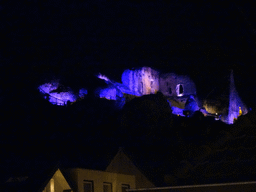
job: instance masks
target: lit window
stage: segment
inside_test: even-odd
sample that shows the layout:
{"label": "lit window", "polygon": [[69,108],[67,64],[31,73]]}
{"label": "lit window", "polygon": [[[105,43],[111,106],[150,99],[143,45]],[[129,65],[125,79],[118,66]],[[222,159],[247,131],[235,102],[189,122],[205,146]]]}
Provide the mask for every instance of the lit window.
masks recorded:
{"label": "lit window", "polygon": [[103,192],[112,192],[112,185],[113,184],[109,183],[104,182],[103,185]]}
{"label": "lit window", "polygon": [[127,189],[130,189],[130,185],[126,184],[122,184],[122,192],[126,192]]}
{"label": "lit window", "polygon": [[239,116],[243,115],[242,114],[242,111],[240,106],[239,108]]}
{"label": "lit window", "polygon": [[84,192],[93,192],[93,181],[84,180],[83,186],[84,188]]}

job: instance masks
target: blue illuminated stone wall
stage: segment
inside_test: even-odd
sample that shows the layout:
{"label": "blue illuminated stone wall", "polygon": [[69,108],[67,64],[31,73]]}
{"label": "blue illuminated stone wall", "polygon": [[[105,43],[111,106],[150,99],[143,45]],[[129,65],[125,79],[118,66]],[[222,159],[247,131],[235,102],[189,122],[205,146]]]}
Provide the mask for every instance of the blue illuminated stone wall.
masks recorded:
{"label": "blue illuminated stone wall", "polygon": [[81,88],[79,91],[79,96],[80,98],[84,98],[88,93],[88,92],[85,88]]}
{"label": "blue illuminated stone wall", "polygon": [[117,92],[116,88],[112,87],[108,87],[110,88],[98,88],[96,91],[97,96],[101,98],[105,98],[109,100],[116,100],[116,96]]}
{"label": "blue illuminated stone wall", "polygon": [[57,105],[65,105],[69,102],[74,102],[77,98],[77,97],[70,88],[66,89],[68,90],[64,92],[53,92],[51,91],[57,90],[59,86],[59,82],[57,80],[55,81],[51,81],[53,82],[46,83],[38,87],[39,91],[43,94],[44,94],[45,99],[46,99],[51,103]]}
{"label": "blue illuminated stone wall", "polygon": [[[178,75],[177,75],[173,73],[165,73],[167,74],[162,74],[160,77],[160,85],[159,83],[160,91],[166,96],[181,96],[196,95],[196,87],[194,83],[188,76]],[[183,94],[181,95],[178,94],[178,85],[182,85],[183,89]]]}
{"label": "blue illuminated stone wall", "polygon": [[240,116],[238,115],[244,115],[248,113],[247,107],[245,105],[242,101],[238,94],[238,92],[236,90],[234,80],[233,71],[231,71],[230,80],[230,86],[229,101],[229,105],[228,114],[226,122],[229,124],[233,124],[235,119],[236,119]]}
{"label": "blue illuminated stone wall", "polygon": [[131,70],[128,69],[123,72],[122,77],[122,82],[125,86],[129,87],[129,89],[137,95],[142,95],[153,94],[159,91],[159,72],[149,67],[141,67],[143,68],[139,68]]}

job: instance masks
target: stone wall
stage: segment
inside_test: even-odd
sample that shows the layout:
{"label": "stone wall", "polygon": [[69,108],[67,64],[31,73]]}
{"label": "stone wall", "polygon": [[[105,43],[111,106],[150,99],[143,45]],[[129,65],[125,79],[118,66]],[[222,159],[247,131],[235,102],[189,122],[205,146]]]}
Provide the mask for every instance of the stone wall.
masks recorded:
{"label": "stone wall", "polygon": [[157,93],[155,92],[159,91],[159,72],[150,68],[151,67],[143,67],[141,68],[140,68],[132,70],[125,70],[122,75],[122,83],[128,87],[133,92],[140,95],[145,95],[153,93]]}
{"label": "stone wall", "polygon": [[177,75],[173,73],[168,73],[166,74],[162,74],[160,77],[160,81],[159,88],[162,93],[166,96],[170,96],[179,97],[191,95],[196,95],[196,87],[194,83],[189,77],[181,75]]}

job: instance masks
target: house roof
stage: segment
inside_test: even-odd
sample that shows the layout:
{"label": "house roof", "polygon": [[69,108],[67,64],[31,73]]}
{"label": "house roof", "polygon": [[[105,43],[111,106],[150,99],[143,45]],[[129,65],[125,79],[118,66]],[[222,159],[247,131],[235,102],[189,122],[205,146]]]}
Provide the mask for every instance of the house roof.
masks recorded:
{"label": "house roof", "polygon": [[[59,167],[61,171],[71,187],[72,188],[75,186],[74,183],[70,183],[69,176],[66,174],[65,169],[70,168],[84,168],[88,169],[105,171],[107,167],[116,154],[118,147],[108,148],[104,148],[95,146],[93,149],[86,149],[85,151],[79,152],[76,150],[72,153],[67,154],[67,156],[63,155],[58,162],[53,160],[54,159],[43,160],[40,162],[35,162],[31,161],[27,164],[25,168],[10,172],[8,178],[3,183],[1,191],[15,191],[19,190],[24,191],[38,191],[43,189],[52,177]],[[153,160],[149,158],[149,150],[147,150],[147,146],[140,147],[140,151],[134,146],[121,151],[130,158],[137,168],[151,181],[159,186],[159,178],[157,179],[161,164],[158,164],[159,159],[156,161],[154,158]],[[145,152],[141,152],[142,148]]]}
{"label": "house roof", "polygon": [[[151,182],[156,186],[165,186],[164,179],[164,175],[168,173],[170,170],[171,165],[175,162],[175,158],[172,155],[171,147],[169,142],[163,138],[160,140],[152,138],[141,138],[141,141],[122,148],[121,149],[121,153],[128,157],[128,158],[141,173]],[[165,149],[162,147],[165,146]]]}
{"label": "house roof", "polygon": [[61,163],[61,167],[65,169],[66,168],[84,168],[88,169],[105,171],[108,166],[116,155],[120,151],[130,159],[131,161],[146,178],[150,181],[156,186],[163,186],[163,176],[166,172],[165,167],[167,167],[170,162],[169,156],[169,152],[163,154],[161,150],[157,150],[159,146],[154,146],[154,142],[150,145],[146,144],[144,139],[140,144],[136,143],[135,145],[130,144],[128,148],[127,144],[126,146],[121,148],[117,146],[110,148],[98,147],[96,146],[91,149],[87,149],[81,152],[77,151],[72,154],[68,154],[68,156],[63,156]]}
{"label": "house roof", "polygon": [[138,167],[137,163],[130,159],[132,158],[132,157],[126,153],[122,147],[120,147],[116,155],[111,162],[105,171],[112,172],[125,174],[134,175],[137,177],[136,187],[138,188],[145,186],[149,187],[153,187],[155,186],[151,180],[150,182],[150,179],[140,167]]}

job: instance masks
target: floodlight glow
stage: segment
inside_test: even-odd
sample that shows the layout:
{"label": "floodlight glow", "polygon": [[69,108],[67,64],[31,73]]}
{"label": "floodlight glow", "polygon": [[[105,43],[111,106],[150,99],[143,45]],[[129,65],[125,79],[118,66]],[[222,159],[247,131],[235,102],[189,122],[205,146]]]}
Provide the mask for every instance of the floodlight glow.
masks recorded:
{"label": "floodlight glow", "polygon": [[99,91],[97,91],[100,98],[105,98],[109,100],[116,100],[116,89],[112,87],[113,88],[109,87],[111,88],[99,89],[97,90]]}
{"label": "floodlight glow", "polygon": [[102,79],[106,81],[109,81],[108,77],[104,76],[106,75],[99,74],[97,77],[100,79]]}
{"label": "floodlight glow", "polygon": [[51,93],[51,91],[57,89],[59,84],[57,83],[59,82],[54,82],[50,83],[46,83],[38,87],[39,91],[44,94],[49,95],[45,97],[46,100],[47,98],[49,102],[56,105],[63,105],[67,104],[68,101],[73,102],[78,98],[72,93],[74,92],[70,91],[66,92],[61,92],[59,93],[55,92]]}
{"label": "floodlight glow", "polygon": [[82,98],[86,95],[88,94],[87,90],[83,88],[79,90],[79,97]]}

